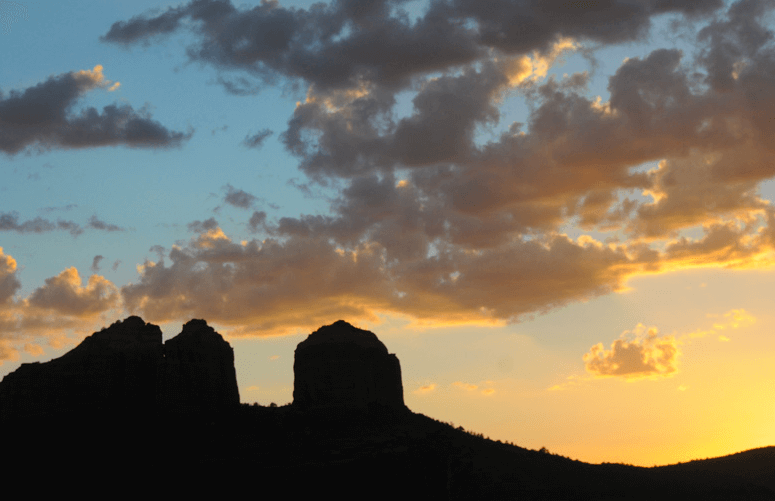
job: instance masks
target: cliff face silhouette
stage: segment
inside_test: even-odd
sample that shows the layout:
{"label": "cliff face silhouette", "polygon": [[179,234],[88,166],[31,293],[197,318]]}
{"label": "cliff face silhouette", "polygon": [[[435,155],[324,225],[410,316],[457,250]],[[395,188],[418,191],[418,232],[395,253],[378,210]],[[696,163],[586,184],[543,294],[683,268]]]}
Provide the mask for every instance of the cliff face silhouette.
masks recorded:
{"label": "cliff face silhouette", "polygon": [[98,413],[143,415],[154,412],[187,413],[211,412],[240,405],[232,347],[203,320],[190,320],[179,335],[163,343],[161,329],[133,315],[89,336],[75,348],[61,357],[44,363],[23,364],[0,382],[0,422],[19,422],[49,417],[62,418],[68,416]]}
{"label": "cliff face silhouette", "polygon": [[[448,499],[453,500],[542,499],[594,500],[603,499],[775,500],[775,447],[763,448],[720,458],[654,468],[612,464],[593,465],[548,453],[502,443],[411,411],[404,406],[400,362],[374,334],[341,321],[319,328],[297,346],[294,365],[294,402],[280,407],[240,404],[231,346],[203,320],[188,321],[179,335],[162,344],[161,329],[134,316],[92,335],[62,357],[43,363],[24,364],[0,382],[0,423],[5,433],[3,448],[6,478],[22,479],[31,471],[45,474],[49,485],[72,485],[73,478],[108,489],[133,484],[146,495],[149,487],[160,493],[238,495],[272,484],[294,498],[334,493],[338,499]],[[167,482],[157,483],[154,472],[163,472]]]}
{"label": "cliff face silhouette", "polygon": [[293,405],[300,409],[355,408],[365,409],[376,405],[396,409],[404,408],[400,363],[394,354],[389,354],[384,344],[371,332],[356,328],[341,320],[331,325],[321,327],[298,345],[295,351]]}

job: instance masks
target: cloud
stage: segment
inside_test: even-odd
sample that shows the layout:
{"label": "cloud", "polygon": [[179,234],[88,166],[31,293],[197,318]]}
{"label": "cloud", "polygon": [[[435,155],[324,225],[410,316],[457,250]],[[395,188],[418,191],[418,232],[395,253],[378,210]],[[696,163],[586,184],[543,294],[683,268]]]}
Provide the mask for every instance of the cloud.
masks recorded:
{"label": "cloud", "polygon": [[13,361],[18,360],[19,356],[18,350],[13,346],[9,340],[0,338],[0,365],[2,365],[4,361]]}
{"label": "cloud", "polygon": [[58,207],[46,207],[40,210],[44,212],[65,211],[69,211],[73,209],[78,207],[78,205],[76,204],[67,204],[66,206]]}
{"label": "cloud", "polygon": [[293,230],[283,221],[268,228],[270,234],[284,232],[278,237],[235,243],[212,221],[206,224],[200,221],[191,226],[199,232],[185,247],[177,246],[154,262],[149,261],[140,266],[140,279],[121,289],[127,308],[157,322],[194,316],[243,327],[245,333],[281,334],[314,327],[329,315],[373,321],[380,312],[407,315],[419,322],[494,324],[517,320],[522,316],[623,288],[625,278],[639,267],[623,249],[589,241],[578,243],[559,235],[541,241],[519,240],[478,251],[451,245],[432,246],[427,242],[417,250],[400,249],[397,244],[406,236],[398,226],[362,241],[358,235],[346,244],[347,231],[342,230],[341,243],[331,237],[336,221],[312,220]]}
{"label": "cloud", "polygon": [[96,65],[94,69],[67,73],[49,77],[46,81],[21,91],[12,90],[7,96],[0,95],[0,151],[12,156],[30,146],[45,150],[56,148],[77,148],[124,145],[131,147],[162,148],[177,146],[191,137],[191,133],[172,132],[152,119],[145,110],[136,111],[129,105],[107,105],[99,112],[91,106],[74,113],[73,107],[84,94],[97,88],[105,88],[112,83],[104,78],[101,65]]}
{"label": "cloud", "polygon": [[90,269],[95,273],[99,271],[100,263],[104,258],[104,256],[100,255],[96,255],[93,259],[93,261]]}
{"label": "cloud", "polygon": [[[756,318],[748,312],[742,308],[731,310],[721,315],[715,314],[708,314],[707,316],[715,321],[710,329],[697,329],[689,334],[689,338],[701,338],[710,335],[718,334],[718,331],[727,330],[733,330],[750,326],[756,322]],[[731,341],[728,336],[719,334],[718,339],[722,341]]]}
{"label": "cloud", "polygon": [[151,39],[156,36],[170,33],[176,30],[184,13],[181,8],[170,8],[168,11],[156,17],[149,19],[139,16],[133,17],[129,22],[117,22],[112,25],[110,31],[100,39],[116,43],[129,44],[142,40],[147,42]]}
{"label": "cloud", "polygon": [[589,373],[599,377],[621,377],[627,379],[632,379],[673,375],[677,370],[677,360],[680,353],[677,340],[672,336],[659,336],[657,329],[653,327],[649,328],[639,323],[634,330],[623,332],[619,339],[615,340],[611,346],[611,350],[606,350],[601,342],[596,345],[583,357],[586,369]]}
{"label": "cloud", "polygon": [[24,351],[30,355],[36,357],[42,356],[45,353],[43,348],[40,345],[32,343],[24,343]]}
{"label": "cloud", "polygon": [[426,394],[431,392],[435,390],[437,385],[434,383],[433,383],[426,385],[422,386],[417,389],[413,391],[413,393],[418,394]]}
{"label": "cloud", "polygon": [[98,275],[91,275],[86,286],[82,285],[81,278],[76,268],[72,267],[63,271],[56,277],[47,278],[44,285],[36,289],[27,300],[28,304],[35,308],[48,310],[70,316],[89,318],[112,309],[118,306],[120,297],[117,288],[109,281]]}
{"label": "cloud", "polygon": [[[114,24],[103,40],[126,45],[149,42],[177,30],[191,30],[195,38],[188,57],[223,69],[220,81],[236,93],[250,95],[266,82],[306,88],[279,138],[309,179],[295,184],[309,194],[311,183],[336,191],[325,214],[272,218],[255,209],[245,225],[267,239],[232,241],[213,218],[191,222],[192,240],[140,265],[138,279],[120,290],[127,307],[154,321],[183,320],[195,316],[237,327],[237,334],[281,334],[314,328],[332,316],[371,320],[385,313],[403,315],[418,323],[506,323],[568,304],[625,289],[629,277],[695,267],[755,268],[775,264],[775,210],[760,194],[761,183],[774,177],[775,50],[765,18],[769,4],[743,0],[721,11],[722,2],[608,2],[605,7],[579,2],[561,6],[573,15],[556,15],[559,3],[491,1],[486,7],[470,0],[435,1],[413,22],[398,2],[335,2],[298,10],[267,1],[250,8],[236,8],[230,1],[199,1]],[[624,60],[608,79],[609,100],[588,94],[589,73],[549,77],[554,61],[573,50],[591,58],[595,48],[644,38],[657,15],[705,23],[705,28],[684,27],[691,36],[698,35],[696,54],[665,48]],[[619,338],[608,352],[600,344],[587,358],[595,374],[628,377],[669,374],[675,367],[668,351],[668,338]],[[511,97],[527,98],[530,108],[524,123],[504,124],[503,102]],[[245,209],[255,208],[256,196],[228,185],[223,202]],[[569,225],[591,233],[572,237],[564,233]]]}
{"label": "cloud", "polygon": [[242,143],[244,145],[249,148],[257,149],[261,147],[267,138],[274,133],[269,129],[261,129],[257,134],[251,135],[246,136]]}
{"label": "cloud", "polygon": [[[620,377],[626,379],[655,378],[674,375],[678,369],[678,359],[681,355],[680,345],[692,342],[696,339],[716,334],[720,331],[746,327],[756,322],[755,317],[743,309],[733,309],[721,315],[709,314],[709,318],[716,319],[711,329],[699,329],[677,337],[669,335],[660,336],[656,327],[648,328],[640,323],[631,331],[625,331],[611,344],[611,350],[606,350],[601,342],[595,345],[583,357],[587,372],[596,377]],[[556,385],[549,390],[561,389],[576,384],[572,381],[561,385]],[[723,342],[728,342],[731,338],[719,334],[718,339]],[[679,390],[683,391],[688,387],[680,386]]]}
{"label": "cloud", "polygon": [[245,326],[253,333],[275,334],[292,332],[297,328],[309,329],[323,324],[331,315],[352,318],[375,318],[373,311],[391,293],[378,282],[379,256],[369,253],[368,249],[340,254],[331,244],[324,241],[296,240],[282,244],[270,239],[260,243],[254,240],[243,245],[231,242],[218,227],[193,238],[185,248],[173,248],[169,255],[170,264],[164,259],[142,265],[140,280],[121,289],[127,310],[141,312],[146,319],[189,317],[193,312],[210,320],[227,324]]}
{"label": "cloud", "polygon": [[263,228],[264,230],[266,227],[266,212],[262,211],[254,211],[248,223],[248,226],[251,232],[256,232]]}
{"label": "cloud", "polygon": [[168,252],[160,248],[158,261],[148,261],[139,267],[139,279],[121,289],[127,309],[153,321],[176,321],[197,316],[239,328],[239,334],[284,334],[313,328],[331,315],[367,321],[386,313],[406,316],[420,323],[444,324],[457,323],[502,324],[566,304],[625,289],[628,277],[690,266],[732,265],[749,266],[756,256],[773,250],[765,235],[751,241],[746,230],[727,227],[710,228],[704,238],[678,240],[659,251],[640,243],[605,244],[585,235],[575,241],[558,233],[539,238],[518,238],[477,247],[465,240],[458,244],[439,221],[435,230],[423,223],[424,211],[400,213],[402,184],[375,179],[350,186],[348,206],[341,206],[339,217],[282,218],[275,224],[267,223],[264,215],[255,216],[271,238],[236,243],[213,220],[191,222],[190,229],[198,233],[184,246],[175,246]]}
{"label": "cloud", "polygon": [[101,276],[92,275],[84,286],[76,269],[68,268],[56,276],[46,279],[44,285],[36,289],[28,297],[17,297],[21,285],[16,274],[18,268],[14,259],[0,248],[0,364],[4,360],[16,360],[21,350],[33,356],[43,355],[41,343],[59,349],[76,341],[79,337],[95,331],[99,325],[120,314],[120,296],[117,288]]}
{"label": "cloud", "polygon": [[110,224],[105,222],[98,219],[96,215],[93,215],[89,220],[87,227],[91,228],[110,232],[119,231],[126,231],[126,229],[118,226],[114,224]]}
{"label": "cloud", "polygon": [[[218,222],[212,217],[204,221],[197,220],[192,222],[187,225],[189,231],[200,233],[206,232],[214,229],[218,227]],[[164,248],[158,245],[158,251],[163,252]]]}
{"label": "cloud", "polygon": [[21,288],[21,284],[16,275],[17,268],[17,264],[13,257],[4,253],[2,247],[0,247],[0,307],[11,300],[16,292]]}
{"label": "cloud", "polygon": [[462,381],[459,381],[452,383],[452,385],[460,389],[467,391],[472,391],[477,389],[478,387],[477,385],[466,383],[460,382]]}
{"label": "cloud", "polygon": [[720,321],[714,323],[713,328],[717,330],[736,329],[749,326],[756,322],[756,318],[743,309],[733,309],[723,315]]}
{"label": "cloud", "polygon": [[[463,28],[459,22],[434,13],[424,16],[418,23],[410,24],[405,16],[392,17],[385,1],[374,2],[379,6],[361,18],[346,2],[337,2],[331,6],[315,5],[309,9],[285,8],[274,2],[264,2],[252,8],[239,10],[229,2],[203,1],[199,0],[177,8],[171,8],[156,17],[138,16],[127,22],[115,22],[102,41],[126,45],[147,41],[186,26],[191,26],[198,36],[198,41],[187,49],[189,57],[225,69],[243,69],[254,75],[268,79],[280,76],[304,79],[321,87],[345,86],[362,78],[368,78],[394,84],[410,78],[414,73],[430,71],[469,61],[481,52],[470,30]],[[191,19],[190,25],[180,21],[184,18]]]}
{"label": "cloud", "polygon": [[[74,236],[78,236],[84,232],[84,228],[80,225],[72,221],[66,220],[59,220],[54,222],[44,218],[38,217],[32,220],[20,221],[18,213],[14,212],[0,213],[0,231],[14,231],[18,233],[43,233],[60,230],[68,231]],[[89,220],[85,227],[88,228],[112,232],[115,231],[125,231],[125,229],[116,225],[107,223],[98,219],[95,214]]]}
{"label": "cloud", "polygon": [[229,184],[227,186],[227,192],[224,198],[224,202],[235,207],[243,209],[249,209],[254,204],[257,199],[257,197],[245,191],[235,188]]}
{"label": "cloud", "polygon": [[72,221],[63,220],[59,220],[55,223],[46,219],[40,217],[30,220],[20,222],[18,213],[13,212],[0,213],[0,231],[14,231],[18,233],[43,233],[58,230],[64,230],[68,231],[74,236],[80,235],[84,231],[80,226]]}
{"label": "cloud", "polygon": [[698,37],[700,41],[708,43],[702,54],[701,61],[708,71],[705,80],[714,90],[722,92],[730,91],[736,86],[735,82],[739,77],[740,68],[766,44],[772,40],[772,32],[761,22],[775,7],[771,2],[764,0],[748,0],[735,2],[729,9],[725,19],[717,19],[701,30]]}
{"label": "cloud", "polygon": [[115,22],[101,40],[124,45],[145,43],[183,28],[191,28],[198,40],[186,50],[189,57],[228,70],[241,69],[253,75],[269,79],[279,76],[302,79],[320,89],[350,87],[365,80],[388,86],[408,84],[412,77],[472,62],[493,49],[505,54],[523,54],[535,51],[548,52],[557,39],[571,37],[602,44],[628,42],[646,36],[653,16],[675,13],[693,17],[713,12],[724,4],[719,0],[704,2],[640,2],[613,1],[603,9],[588,5],[563,6],[564,16],[554,15],[552,2],[491,2],[485,7],[471,0],[434,1],[421,16],[413,20],[398,2],[376,1],[366,7],[345,1],[313,5],[309,9],[285,8],[274,2],[264,2],[249,9],[238,9],[228,1],[197,1],[171,8],[155,16],[137,16],[127,21]]}

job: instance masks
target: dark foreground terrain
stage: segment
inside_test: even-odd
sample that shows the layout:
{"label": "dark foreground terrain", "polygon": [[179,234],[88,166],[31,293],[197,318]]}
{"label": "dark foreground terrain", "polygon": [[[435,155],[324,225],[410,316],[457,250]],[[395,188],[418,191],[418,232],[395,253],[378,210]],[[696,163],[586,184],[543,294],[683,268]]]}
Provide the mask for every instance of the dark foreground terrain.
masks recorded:
{"label": "dark foreground terrain", "polygon": [[[294,403],[281,407],[240,404],[232,392],[236,382],[226,342],[203,322],[186,324],[183,334],[163,345],[152,326],[134,317],[93,335],[64,357],[47,363],[26,365],[0,382],[0,414],[3,436],[1,452],[3,483],[24,486],[29,493],[83,493],[86,497],[109,496],[126,492],[183,496],[256,497],[362,499],[537,500],[629,499],[638,500],[775,500],[775,447],[756,449],[725,457],[652,468],[612,464],[594,465],[498,442],[410,411],[403,404],[399,362],[374,335],[341,322],[322,328],[300,344],[296,354]],[[136,332],[140,348],[131,346]]]}
{"label": "dark foreground terrain", "polygon": [[118,482],[170,493],[191,494],[204,492],[240,496],[245,492],[284,492],[292,499],[322,496],[332,492],[345,499],[417,499],[484,500],[516,499],[539,500],[626,499],[775,500],[775,447],[757,449],[730,456],[656,468],[645,468],[615,464],[594,465],[485,439],[419,414],[379,409],[359,414],[299,413],[290,405],[276,408],[244,405],[230,412],[211,416],[134,416],[86,415],[58,421],[43,420],[13,427],[5,440],[15,473],[12,479],[34,472],[49,481],[69,485],[73,480],[86,478],[93,485]]}

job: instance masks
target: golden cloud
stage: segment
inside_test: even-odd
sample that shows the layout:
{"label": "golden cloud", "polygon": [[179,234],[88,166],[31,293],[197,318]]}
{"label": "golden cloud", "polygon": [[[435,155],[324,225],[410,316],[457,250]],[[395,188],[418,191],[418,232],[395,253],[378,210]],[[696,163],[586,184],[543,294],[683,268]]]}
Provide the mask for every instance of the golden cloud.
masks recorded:
{"label": "golden cloud", "polygon": [[0,338],[0,364],[1,366],[5,360],[12,361],[18,360],[19,356],[18,350],[13,346],[9,340]]}
{"label": "golden cloud", "polygon": [[118,290],[110,281],[98,275],[91,275],[86,286],[83,284],[76,268],[68,268],[56,276],[46,279],[44,285],[25,298],[13,299],[7,292],[3,298],[2,292],[10,290],[12,295],[21,285],[15,280],[16,262],[12,257],[4,254],[0,248],[0,301],[0,322],[0,360],[17,358],[21,350],[33,356],[40,356],[44,354],[42,343],[57,349],[73,343],[81,336],[88,334],[109,323],[120,315],[120,296]]}
{"label": "golden cloud", "polygon": [[677,370],[677,360],[680,354],[677,340],[672,336],[659,336],[658,331],[655,327],[647,328],[644,324],[639,324],[631,331],[624,331],[619,338],[612,343],[610,350],[606,350],[601,342],[594,346],[583,357],[586,369],[589,373],[599,377],[620,377],[631,379],[673,375]]}
{"label": "golden cloud", "polygon": [[426,394],[431,392],[435,390],[436,388],[436,384],[434,383],[430,383],[432,384],[425,385],[413,391],[413,393],[418,394]]}
{"label": "golden cloud", "polygon": [[118,306],[120,297],[117,288],[110,281],[99,275],[91,275],[86,286],[82,286],[82,281],[76,267],[71,267],[61,272],[58,276],[45,279],[45,285],[35,290],[26,301],[29,306],[75,317],[93,317]]}

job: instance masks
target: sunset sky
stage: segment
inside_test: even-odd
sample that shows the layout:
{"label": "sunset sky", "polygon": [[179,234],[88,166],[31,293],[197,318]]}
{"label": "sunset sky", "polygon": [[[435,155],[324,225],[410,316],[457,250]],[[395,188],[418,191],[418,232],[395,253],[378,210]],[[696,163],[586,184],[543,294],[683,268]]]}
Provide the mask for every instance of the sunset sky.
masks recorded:
{"label": "sunset sky", "polygon": [[595,463],[606,461],[650,466],[732,453],[775,443],[775,41],[773,37],[775,0],[703,1],[420,0],[256,1],[133,2],[0,0],[0,378],[25,362],[50,360],[73,348],[85,336],[133,313],[160,326],[169,339],[191,318],[204,318],[234,346],[241,401],[284,404],[292,400],[294,347],[311,331],[340,319],[375,332],[401,362],[408,408],[499,440]]}

